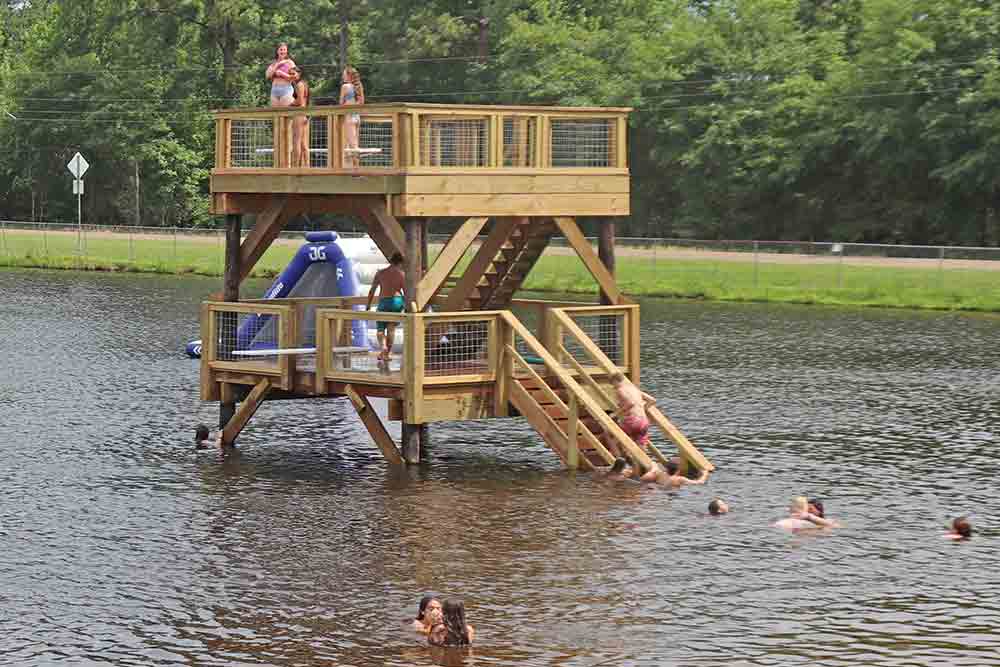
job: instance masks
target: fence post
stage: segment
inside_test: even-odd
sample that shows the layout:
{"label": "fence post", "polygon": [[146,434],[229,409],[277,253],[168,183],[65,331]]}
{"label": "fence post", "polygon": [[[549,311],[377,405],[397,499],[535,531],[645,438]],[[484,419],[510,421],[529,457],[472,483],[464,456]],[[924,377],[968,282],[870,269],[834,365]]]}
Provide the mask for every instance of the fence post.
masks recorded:
{"label": "fence post", "polygon": [[943,288],[943,264],[945,257],[945,247],[939,247],[938,268],[938,277],[939,289]]}
{"label": "fence post", "polygon": [[7,242],[6,244],[5,222],[0,221],[0,245],[2,245],[3,252],[5,255],[9,254],[8,251]]}
{"label": "fence post", "polygon": [[753,242],[753,283],[755,290],[758,286],[758,256],[759,242],[755,239]]}
{"label": "fence post", "polygon": [[41,225],[43,236],[43,250],[45,255],[48,256],[47,233],[47,226],[43,224]]}
{"label": "fence post", "polygon": [[130,263],[135,261],[133,239],[133,229],[130,225],[128,228],[128,237],[129,259]]}
{"label": "fence post", "polygon": [[177,229],[176,224],[173,228],[173,260],[176,270],[177,256]]}
{"label": "fence post", "polygon": [[843,287],[843,264],[844,256],[846,253],[846,245],[841,244],[841,250],[839,254],[838,265],[837,281],[837,285],[838,289]]}

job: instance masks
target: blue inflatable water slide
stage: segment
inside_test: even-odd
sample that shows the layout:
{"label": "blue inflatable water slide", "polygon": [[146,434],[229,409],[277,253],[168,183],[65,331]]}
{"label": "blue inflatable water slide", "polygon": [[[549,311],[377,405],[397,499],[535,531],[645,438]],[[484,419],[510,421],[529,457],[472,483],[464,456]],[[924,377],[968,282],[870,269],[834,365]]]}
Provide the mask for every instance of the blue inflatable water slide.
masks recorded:
{"label": "blue inflatable water slide", "polygon": [[[264,299],[351,296],[362,295],[362,278],[373,272],[375,267],[384,263],[384,258],[370,239],[340,239],[333,230],[305,233],[306,242],[296,253],[289,263],[264,294]],[[273,336],[259,336],[272,319],[270,315],[252,315],[244,320],[237,332],[236,350],[274,349]],[[371,338],[363,320],[354,320],[352,332],[352,346],[371,347]],[[187,342],[185,351],[191,358],[199,358],[201,353],[201,340]]]}

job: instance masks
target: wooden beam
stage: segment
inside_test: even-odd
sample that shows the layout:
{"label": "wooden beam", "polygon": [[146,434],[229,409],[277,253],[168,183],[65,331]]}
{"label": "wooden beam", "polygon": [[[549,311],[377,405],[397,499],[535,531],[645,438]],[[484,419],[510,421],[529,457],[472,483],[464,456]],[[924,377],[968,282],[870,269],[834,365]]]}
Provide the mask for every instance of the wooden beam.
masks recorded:
{"label": "wooden beam", "polygon": [[484,217],[474,217],[466,220],[462,225],[451,237],[433,264],[417,285],[417,305],[422,310],[437,294],[456,266],[460,261],[485,225],[488,219]]}
{"label": "wooden beam", "polygon": [[461,310],[466,302],[492,262],[499,250],[508,239],[518,224],[519,218],[501,218],[495,222],[493,227],[458,282],[450,291],[442,311],[449,312]]}
{"label": "wooden beam", "polygon": [[222,444],[231,445],[255,413],[271,388],[271,380],[263,377],[254,387],[244,400],[239,404],[239,408],[223,429]]}
{"label": "wooden beam", "polygon": [[258,215],[254,226],[240,247],[239,281],[241,282],[247,278],[256,264],[291,219],[296,214],[296,210],[287,202],[287,197],[281,196],[275,196],[265,211]]}
{"label": "wooden beam", "polygon": [[586,239],[573,218],[563,217],[554,217],[557,226],[598,284],[604,297],[611,303],[617,304],[622,295],[616,284],[614,277],[603,264]]}
{"label": "wooden beam", "polygon": [[368,199],[362,204],[357,207],[356,212],[365,224],[369,235],[387,259],[397,252],[405,256],[405,234],[399,222],[388,210],[383,199],[377,197]]}
{"label": "wooden beam", "polygon": [[[607,219],[599,223],[598,251],[599,259],[614,280],[616,270],[615,263],[615,223],[613,219]],[[601,293],[601,303],[605,305],[612,305],[603,292]]]}
{"label": "wooden beam", "polygon": [[392,464],[398,465],[404,463],[403,458],[381,420],[366,397],[358,394],[354,387],[349,384],[344,387],[346,393],[367,430],[387,461]]}

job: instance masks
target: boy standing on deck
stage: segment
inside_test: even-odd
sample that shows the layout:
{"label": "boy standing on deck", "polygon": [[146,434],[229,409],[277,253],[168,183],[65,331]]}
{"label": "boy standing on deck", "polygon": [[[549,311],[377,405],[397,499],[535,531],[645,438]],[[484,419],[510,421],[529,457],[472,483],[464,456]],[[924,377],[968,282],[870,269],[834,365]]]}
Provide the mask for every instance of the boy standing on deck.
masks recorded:
{"label": "boy standing on deck", "polygon": [[[402,268],[403,262],[403,256],[397,252],[390,259],[390,264],[377,272],[373,279],[367,302],[367,309],[370,311],[377,289],[380,293],[380,297],[376,310],[380,312],[400,313],[404,311],[405,305],[403,294],[404,290],[405,276]],[[388,365],[393,345],[396,323],[378,321],[377,326],[377,335],[380,347],[380,352],[378,357],[380,364]]]}

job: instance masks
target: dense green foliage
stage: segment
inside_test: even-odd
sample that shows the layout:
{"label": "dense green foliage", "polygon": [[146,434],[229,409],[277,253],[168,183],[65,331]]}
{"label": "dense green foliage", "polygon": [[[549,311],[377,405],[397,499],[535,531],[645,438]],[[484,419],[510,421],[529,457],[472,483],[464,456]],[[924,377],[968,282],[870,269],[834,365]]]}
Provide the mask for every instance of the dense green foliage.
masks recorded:
{"label": "dense green foliage", "polygon": [[74,219],[75,207],[64,164],[79,149],[94,164],[87,180],[86,216],[101,223],[135,223],[135,169],[141,179],[141,220],[146,224],[209,224],[206,192],[213,140],[207,109],[266,102],[263,70],[278,40],[289,41],[294,59],[305,65],[317,98],[336,96],[341,18],[347,15],[348,57],[361,68],[370,100],[631,105],[632,217],[618,231],[629,235],[944,243],[996,245],[1000,240],[1000,73],[995,36],[1000,34],[1000,8],[994,0],[499,0],[489,2],[353,0],[1,0],[0,22],[0,218]]}

